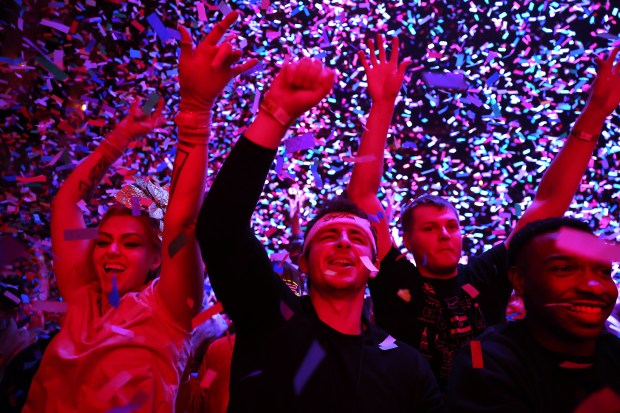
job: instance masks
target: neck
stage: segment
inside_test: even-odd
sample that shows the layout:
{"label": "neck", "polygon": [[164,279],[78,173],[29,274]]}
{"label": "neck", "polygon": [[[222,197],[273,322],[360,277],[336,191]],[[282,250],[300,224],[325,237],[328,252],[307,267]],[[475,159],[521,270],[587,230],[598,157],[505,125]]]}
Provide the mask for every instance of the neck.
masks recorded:
{"label": "neck", "polygon": [[349,293],[341,296],[335,296],[332,294],[328,296],[320,292],[311,289],[309,296],[315,310],[320,320],[342,334],[356,335],[362,333],[362,327],[361,318],[364,301],[363,298],[363,291],[352,297]]}
{"label": "neck", "polygon": [[427,267],[421,266],[417,266],[418,270],[421,276],[428,278],[437,279],[449,279],[453,278],[457,276],[457,266],[452,270],[447,270],[444,272],[433,271]]}
{"label": "neck", "polygon": [[572,339],[559,337],[548,329],[526,318],[526,323],[530,332],[537,342],[545,348],[551,351],[583,357],[591,356],[595,354],[596,343],[596,339]]}

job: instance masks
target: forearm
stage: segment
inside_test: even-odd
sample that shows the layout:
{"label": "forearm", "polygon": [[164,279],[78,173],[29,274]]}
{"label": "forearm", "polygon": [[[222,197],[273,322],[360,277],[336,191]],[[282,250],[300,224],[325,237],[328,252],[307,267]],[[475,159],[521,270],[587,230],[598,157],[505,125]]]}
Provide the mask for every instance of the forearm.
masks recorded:
{"label": "forearm", "polygon": [[94,194],[101,181],[112,164],[118,159],[117,152],[110,150],[108,142],[104,141],[82,162],[79,164],[62,185],[53,201],[57,205],[61,204],[63,209],[69,206],[74,206],[81,200],[89,200]]}
{"label": "forearm", "polygon": [[170,190],[169,203],[165,219],[165,227],[169,227],[169,224],[176,226],[183,227],[193,226],[198,216],[203,198],[206,184],[208,155],[208,144],[189,144],[181,141],[178,145],[174,164]]}
{"label": "forearm", "polygon": [[361,162],[356,162],[354,166],[351,180],[347,188],[347,193],[352,201],[356,202],[357,199],[369,196],[376,196],[380,185],[383,172],[383,155],[389,128],[394,108],[394,101],[380,101],[372,104],[368,119],[365,132],[362,137],[359,150],[357,156],[360,158],[368,158]]}
{"label": "forearm", "polygon": [[597,144],[597,138],[603,128],[605,117],[596,111],[586,108],[573,127],[571,131],[592,135],[591,141],[569,135],[563,147],[544,174],[536,194],[536,200],[549,203],[554,215],[561,215],[565,212],[576,192]]}
{"label": "forearm", "polygon": [[250,220],[262,191],[266,176],[271,166],[276,151],[257,145],[246,137],[242,137],[236,144],[220,170],[204,202],[199,215],[197,234],[201,243],[215,237],[215,243],[220,237],[243,233],[250,228]]}

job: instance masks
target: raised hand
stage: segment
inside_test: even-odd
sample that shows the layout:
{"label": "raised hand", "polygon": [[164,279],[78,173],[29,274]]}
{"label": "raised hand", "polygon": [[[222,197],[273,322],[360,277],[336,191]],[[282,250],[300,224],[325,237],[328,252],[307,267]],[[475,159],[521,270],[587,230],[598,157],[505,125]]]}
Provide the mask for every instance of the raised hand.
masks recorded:
{"label": "raised hand", "polygon": [[128,140],[132,141],[145,135],[154,129],[165,124],[166,120],[162,114],[164,106],[164,99],[159,99],[156,109],[151,114],[147,114],[140,108],[141,98],[137,98],[130,107],[128,115],[118,124],[113,133],[122,133]]}
{"label": "raised hand", "polygon": [[297,118],[309,109],[313,107],[329,93],[333,86],[335,78],[335,71],[323,66],[320,61],[308,58],[304,58],[296,62],[285,62],[282,68],[275,78],[265,97],[273,102],[286,111],[289,116],[293,119]]}
{"label": "raised hand", "polygon": [[[398,50],[399,42],[397,37],[392,38],[391,45],[391,52],[389,60],[386,57],[386,52],[382,35],[377,34],[377,49],[372,39],[368,40],[369,60],[364,51],[359,51],[358,56],[365,71],[368,81],[368,91],[373,101],[391,101],[395,100],[402,86],[405,72],[407,68],[411,63],[409,57],[399,63],[399,54]],[[378,50],[378,57],[375,55]]]}
{"label": "raised hand", "polygon": [[616,56],[620,50],[620,46],[611,52],[607,59],[603,59],[599,56],[595,60],[598,68],[597,73],[587,104],[587,108],[599,111],[601,115],[606,117],[616,109],[620,103],[620,64],[615,63]]}
{"label": "raised hand", "polygon": [[251,59],[241,64],[235,65],[242,55],[241,50],[234,49],[230,42],[225,41],[218,45],[218,43],[232,24],[236,21],[239,15],[239,11],[232,11],[221,21],[215,25],[211,31],[198,46],[194,48],[192,37],[185,27],[179,26],[181,34],[181,51],[179,65],[179,77],[181,100],[180,104],[181,110],[196,111],[204,111],[209,109],[213,104],[214,99],[219,95],[232,78],[252,67],[257,63],[257,59]]}

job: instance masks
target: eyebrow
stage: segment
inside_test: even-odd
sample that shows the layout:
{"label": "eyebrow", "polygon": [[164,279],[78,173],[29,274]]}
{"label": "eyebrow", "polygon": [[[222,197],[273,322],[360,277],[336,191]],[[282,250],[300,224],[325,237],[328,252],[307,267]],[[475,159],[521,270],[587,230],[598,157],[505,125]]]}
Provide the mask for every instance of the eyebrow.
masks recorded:
{"label": "eyebrow", "polygon": [[[124,239],[132,236],[136,236],[143,240],[144,240],[144,238],[141,234],[131,232],[133,233],[125,233],[120,236],[121,239]],[[102,236],[102,235],[111,238],[113,238],[113,235],[109,233],[105,232],[99,232],[99,235]]]}

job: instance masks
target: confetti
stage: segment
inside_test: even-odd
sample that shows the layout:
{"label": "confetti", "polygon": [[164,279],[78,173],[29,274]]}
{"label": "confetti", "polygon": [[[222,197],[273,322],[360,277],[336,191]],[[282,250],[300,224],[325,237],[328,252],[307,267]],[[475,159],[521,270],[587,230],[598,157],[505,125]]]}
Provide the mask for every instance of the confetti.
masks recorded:
{"label": "confetti", "polygon": [[295,375],[293,384],[295,395],[299,396],[308,381],[314,372],[319,366],[326,354],[324,349],[321,346],[318,341],[314,340],[310,346],[298,370]]}
{"label": "confetti", "polygon": [[78,229],[68,229],[64,230],[64,241],[74,241],[81,240],[94,239],[98,237],[99,232],[98,228],[82,228]]}
{"label": "confetti", "polygon": [[205,389],[209,389],[211,385],[217,376],[217,372],[211,369],[208,369],[205,373],[201,381],[200,382],[200,387]]}
{"label": "confetti", "polygon": [[294,314],[293,310],[291,310],[289,306],[282,300],[280,303],[280,312],[282,316],[286,321],[290,320],[290,319]]}
{"label": "confetti", "polygon": [[392,336],[388,335],[379,345],[379,348],[384,351],[394,349],[398,347],[396,343],[395,344],[395,340]]}
{"label": "confetti", "polygon": [[370,272],[370,276],[372,277],[376,276],[379,271],[368,256],[361,256],[360,259],[364,265]]}
{"label": "confetti", "polygon": [[411,294],[409,289],[399,289],[397,292],[397,296],[407,303],[411,302]]}
{"label": "confetti", "polygon": [[472,368],[480,369],[484,367],[482,350],[481,343],[482,342],[473,340],[470,343],[471,350],[472,364]]}
{"label": "confetti", "polygon": [[[420,193],[434,193],[448,198],[459,209],[466,238],[464,253],[471,257],[506,239],[518,217],[531,203],[542,174],[556,155],[586,101],[595,72],[594,57],[605,53],[618,40],[619,12],[597,1],[578,9],[529,0],[521,3],[493,2],[433,3],[431,8],[404,2],[377,3],[351,2],[343,13],[341,2],[326,0],[318,8],[295,2],[287,4],[257,1],[226,3],[243,13],[235,28],[235,46],[244,49],[242,60],[255,56],[261,63],[233,81],[229,90],[214,103],[213,136],[209,145],[209,179],[213,178],[235,142],[252,120],[252,104],[257,94],[269,88],[274,74],[287,56],[293,59],[306,55],[320,58],[339,73],[335,88],[325,100],[302,116],[290,131],[292,137],[312,134],[314,146],[295,152],[278,152],[282,157],[281,169],[268,175],[263,201],[252,218],[252,225],[270,253],[280,251],[288,242],[286,230],[265,237],[266,230],[286,222],[290,206],[284,194],[295,181],[306,198],[304,226],[322,200],[346,188],[357,149],[370,104],[365,76],[355,56],[361,45],[353,40],[384,31],[386,21],[400,37],[402,55],[412,58],[390,127],[382,185],[395,187],[393,226],[403,205]],[[197,32],[221,20],[220,8],[212,2],[159,2],[147,12],[134,1],[117,3],[106,14],[89,2],[58,2],[44,11],[38,2],[21,2],[20,13],[5,17],[2,29],[21,32],[19,52],[6,47],[0,57],[0,70],[9,87],[0,92],[0,108],[9,114],[3,118],[2,226],[14,231],[28,252],[2,271],[4,276],[19,277],[34,302],[37,278],[25,275],[39,273],[30,251],[49,254],[50,203],[69,173],[119,120],[117,111],[137,92],[145,100],[157,90],[171,112],[178,110],[178,45],[173,41],[179,20]],[[586,220],[604,240],[620,242],[617,200],[620,196],[620,175],[612,168],[619,162],[620,146],[615,135],[620,116],[615,112],[606,119],[592,162],[567,215]],[[128,151],[109,171],[91,202],[82,206],[89,225],[94,227],[127,176],[148,176],[162,185],[169,183],[175,154],[176,129],[168,128],[169,134],[148,134],[139,150]],[[466,89],[433,88],[422,78],[424,72],[460,77],[466,82]],[[42,177],[42,182],[19,182],[16,177]],[[41,18],[62,25],[55,28],[41,24]],[[395,228],[394,239],[400,246],[402,234]],[[198,3],[205,7],[205,16],[200,16]],[[33,24],[24,16],[40,16]],[[53,283],[50,294],[59,294]]]}
{"label": "confetti", "polygon": [[446,89],[467,90],[468,86],[463,74],[459,74],[451,73],[441,73],[423,72],[422,75],[424,81],[429,87],[433,88],[442,89]]}
{"label": "confetti", "polygon": [[479,295],[479,291],[469,283],[467,283],[461,286],[461,287],[470,297],[474,299]]}
{"label": "confetti", "polygon": [[192,328],[194,329],[208,320],[215,315],[223,311],[223,306],[221,302],[216,302],[214,305],[203,311],[196,316],[192,320]]}
{"label": "confetti", "polygon": [[614,245],[608,244],[596,236],[571,228],[564,227],[559,230],[555,243],[557,248],[569,252],[578,256],[596,261],[607,262],[620,262],[620,245]]}
{"label": "confetti", "polygon": [[112,284],[112,288],[110,292],[108,294],[108,300],[111,305],[115,308],[119,308],[118,307],[120,303],[120,295],[118,290],[116,276],[112,274],[111,280]]}
{"label": "confetti", "polygon": [[147,100],[142,107],[142,110],[144,114],[149,115],[153,109],[154,109],[161,97],[158,93],[154,92],[148,96]]}

